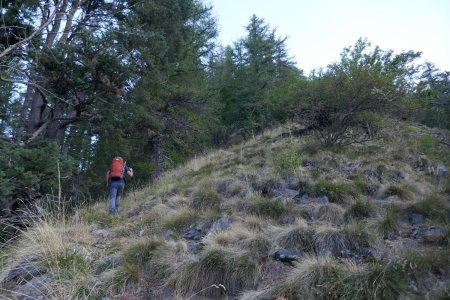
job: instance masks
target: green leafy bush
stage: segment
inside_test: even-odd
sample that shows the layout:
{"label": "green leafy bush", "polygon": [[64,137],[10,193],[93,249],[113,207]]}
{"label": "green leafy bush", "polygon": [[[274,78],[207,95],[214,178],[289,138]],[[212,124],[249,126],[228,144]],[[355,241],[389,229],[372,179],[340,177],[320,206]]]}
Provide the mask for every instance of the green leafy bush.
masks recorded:
{"label": "green leafy bush", "polygon": [[282,175],[291,175],[295,173],[295,172],[302,163],[303,159],[302,155],[296,149],[288,148],[274,154],[273,159],[273,164],[276,172]]}

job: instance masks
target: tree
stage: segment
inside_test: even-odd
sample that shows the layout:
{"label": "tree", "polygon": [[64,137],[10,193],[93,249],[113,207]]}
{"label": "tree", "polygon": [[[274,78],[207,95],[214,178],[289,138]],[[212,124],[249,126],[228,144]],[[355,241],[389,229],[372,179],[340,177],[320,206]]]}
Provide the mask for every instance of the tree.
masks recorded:
{"label": "tree", "polygon": [[[205,76],[205,62],[214,45],[213,40],[216,34],[216,24],[211,15],[211,8],[204,6],[201,2],[184,0],[156,0],[131,3],[126,17],[121,19],[118,39],[128,54],[122,58],[133,70],[133,75],[130,79],[132,90],[126,97],[130,104],[125,106],[122,117],[129,122],[122,127],[130,140],[135,141],[133,155],[148,162],[147,169],[154,168],[155,177],[163,177],[167,159],[178,159],[178,154],[169,155],[170,149],[177,148],[177,152],[190,151],[186,142],[190,135],[198,128],[199,114],[205,106],[206,97]],[[102,138],[107,138],[105,134]]]}
{"label": "tree", "polygon": [[274,93],[290,86],[286,83],[295,85],[302,79],[300,70],[296,68],[288,55],[285,44],[286,38],[276,37],[276,31],[272,29],[263,20],[253,15],[247,28],[247,36],[234,43],[234,47],[226,50],[219,81],[220,99],[224,104],[222,112],[223,122],[234,131],[239,131],[245,136],[258,132],[264,128],[272,126],[277,119],[274,114],[281,119],[286,118],[286,112],[283,113],[277,108],[287,103],[290,99],[275,100]]}
{"label": "tree", "polygon": [[419,100],[422,108],[419,113],[419,120],[423,123],[429,126],[441,128],[450,129],[450,72],[446,71],[442,72],[437,69],[430,63],[426,63],[423,67],[422,73],[420,77],[420,81],[417,86],[416,96]]}
{"label": "tree", "polygon": [[412,62],[421,54],[410,51],[395,55],[390,51],[384,51],[377,47],[371,52],[367,52],[370,43],[364,39],[359,39],[353,47],[345,48],[341,55],[341,62],[329,65],[326,71],[317,74],[313,73],[307,95],[305,95],[304,102],[299,103],[297,111],[297,119],[311,129],[315,131],[324,145],[335,145],[359,143],[372,139],[378,134],[381,119],[377,114],[386,112],[388,107],[397,103],[409,90],[412,77],[417,71]]}

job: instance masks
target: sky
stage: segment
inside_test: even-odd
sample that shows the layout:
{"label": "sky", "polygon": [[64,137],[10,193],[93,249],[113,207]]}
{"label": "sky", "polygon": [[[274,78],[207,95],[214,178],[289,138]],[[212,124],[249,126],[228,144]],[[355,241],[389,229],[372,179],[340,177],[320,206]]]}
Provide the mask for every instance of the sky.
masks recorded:
{"label": "sky", "polygon": [[213,6],[213,15],[217,18],[219,26],[219,40],[224,46],[229,45],[246,35],[245,27],[249,24],[250,17],[254,14],[265,21],[271,28],[276,30],[277,37],[287,37],[286,46],[297,65],[301,69],[307,74],[313,69],[324,68],[329,64],[340,60],[340,54],[345,47],[354,45],[360,37],[367,38],[373,47],[378,46],[383,50],[393,50],[396,54],[410,50],[422,52],[422,59],[417,63],[430,62],[442,71],[450,71],[450,0],[208,0],[204,2]]}

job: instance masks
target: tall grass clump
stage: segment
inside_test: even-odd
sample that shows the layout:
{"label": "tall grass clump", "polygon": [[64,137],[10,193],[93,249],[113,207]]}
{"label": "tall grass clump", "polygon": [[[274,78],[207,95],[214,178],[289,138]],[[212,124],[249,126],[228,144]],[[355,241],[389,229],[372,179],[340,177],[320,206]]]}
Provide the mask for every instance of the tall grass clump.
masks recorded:
{"label": "tall grass clump", "polygon": [[314,209],[313,214],[313,218],[318,221],[338,225],[343,223],[345,210],[339,205],[334,203],[328,203],[330,204],[326,204],[318,206]]}
{"label": "tall grass clump", "polygon": [[299,151],[291,148],[288,148],[281,151],[277,152],[273,154],[273,165],[276,172],[281,175],[294,175],[298,168],[302,163],[304,159],[303,158]]}
{"label": "tall grass clump", "polygon": [[277,220],[281,217],[283,213],[289,211],[289,208],[285,205],[279,201],[263,197],[258,197],[254,202],[252,206],[253,208],[253,213],[254,213],[259,216],[264,217],[268,217]]}
{"label": "tall grass clump", "polygon": [[168,217],[163,221],[162,228],[165,229],[169,229],[179,233],[186,229],[196,221],[200,218],[200,211],[189,208],[185,208],[178,211],[175,215]]}
{"label": "tall grass clump", "polygon": [[281,299],[296,299],[300,300],[315,299],[320,299],[320,288],[333,274],[338,265],[338,263],[329,256],[320,256],[318,257],[306,257],[293,269],[288,278],[272,288],[267,293],[267,299],[270,299],[278,297]]}
{"label": "tall grass clump", "polygon": [[354,198],[358,196],[360,192],[356,186],[352,183],[334,183],[324,179],[319,179],[315,184],[313,190],[313,196],[318,197],[323,196],[327,196],[330,202],[339,204],[343,204],[350,198]]}
{"label": "tall grass clump", "polygon": [[[198,261],[188,263],[181,267],[179,272],[177,272],[172,280],[175,284],[176,291],[182,296],[185,297],[195,294],[216,299],[223,297],[225,292],[229,296],[233,297],[245,290],[254,289],[259,281],[260,273],[259,265],[254,261],[248,253],[232,253],[222,249],[217,248],[206,250]],[[226,289],[204,289],[215,284],[222,284]]]}
{"label": "tall grass clump", "polygon": [[202,184],[201,184],[192,192],[191,199],[191,208],[197,209],[201,210],[206,209],[220,210],[223,200],[223,196],[217,192],[212,183],[207,182]]}
{"label": "tall grass clump", "polygon": [[366,200],[357,200],[347,209],[344,215],[344,219],[348,222],[353,220],[356,221],[360,221],[375,217],[377,213],[377,210],[375,205],[372,201]]}
{"label": "tall grass clump", "polygon": [[397,234],[399,231],[401,227],[401,209],[397,205],[391,204],[385,208],[385,212],[383,218],[379,221],[377,226],[379,233],[383,235],[386,238],[390,236],[392,234]]}
{"label": "tall grass clump", "polygon": [[169,251],[164,242],[164,241],[154,237],[150,237],[150,238],[140,241],[133,245],[124,252],[122,264],[115,275],[115,282],[118,288],[124,287],[130,284],[137,283],[141,277],[152,277],[158,279],[162,279],[167,278],[170,274],[170,264],[164,259],[164,255]]}
{"label": "tall grass clump", "polygon": [[314,235],[314,247],[315,253],[320,254],[331,254],[338,257],[341,256],[345,256],[351,253],[359,248],[350,231],[343,229],[339,229],[329,226],[322,226],[317,229]]}
{"label": "tall grass clump", "polygon": [[322,284],[319,289],[320,298],[327,299],[378,299],[382,300],[387,299],[400,299],[408,294],[408,288],[406,274],[402,266],[395,262],[380,262],[362,267],[360,267],[351,262],[345,262],[334,269],[334,272]]}
{"label": "tall grass clump", "polygon": [[314,250],[314,229],[310,227],[302,226],[294,228],[285,233],[280,236],[278,240],[278,244],[282,247],[288,249],[294,249],[303,253],[312,253]]}
{"label": "tall grass clump", "polygon": [[407,184],[403,184],[401,185],[389,185],[385,190],[383,193],[384,198],[385,197],[396,196],[400,198],[402,200],[412,200],[417,190],[414,186]]}
{"label": "tall grass clump", "polygon": [[419,213],[423,215],[425,219],[430,220],[428,221],[449,225],[450,223],[450,206],[447,200],[443,196],[436,194],[432,194],[423,200],[415,203],[408,207],[407,211],[414,213]]}

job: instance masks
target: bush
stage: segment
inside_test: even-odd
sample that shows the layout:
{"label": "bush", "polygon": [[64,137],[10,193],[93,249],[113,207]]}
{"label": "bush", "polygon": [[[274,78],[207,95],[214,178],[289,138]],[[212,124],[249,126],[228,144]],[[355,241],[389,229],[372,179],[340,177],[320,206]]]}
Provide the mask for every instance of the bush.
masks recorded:
{"label": "bush", "polygon": [[405,200],[411,200],[413,197],[415,192],[417,191],[415,187],[411,185],[405,184],[401,184],[403,185],[391,185],[387,187],[383,194],[385,198],[386,197],[393,196],[398,196],[400,199]]}
{"label": "bush", "polygon": [[273,164],[276,171],[278,173],[281,175],[293,175],[297,171],[298,167],[302,164],[303,158],[301,154],[297,150],[288,148],[274,154],[273,159]]}

